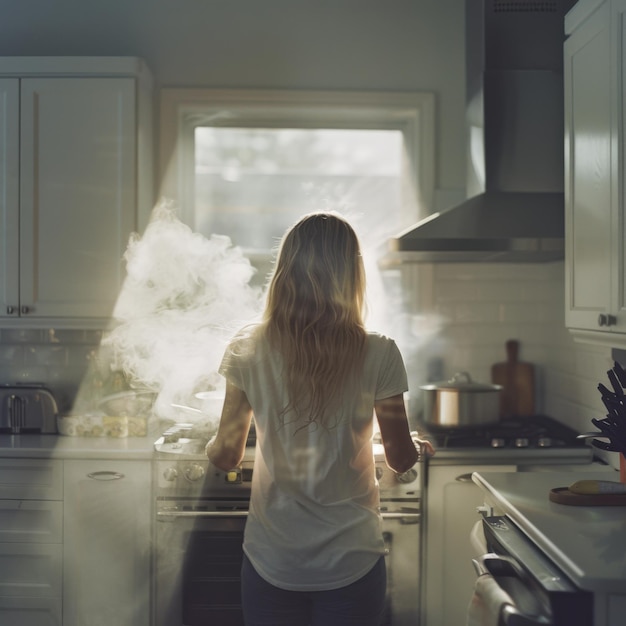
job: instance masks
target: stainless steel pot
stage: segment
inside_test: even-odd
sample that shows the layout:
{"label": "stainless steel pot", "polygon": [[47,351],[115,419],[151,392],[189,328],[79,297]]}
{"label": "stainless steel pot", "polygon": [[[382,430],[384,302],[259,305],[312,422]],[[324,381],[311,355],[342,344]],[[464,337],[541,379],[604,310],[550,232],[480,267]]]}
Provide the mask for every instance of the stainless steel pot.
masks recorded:
{"label": "stainless steel pot", "polygon": [[497,423],[500,418],[500,397],[502,386],[498,385],[475,383],[467,372],[455,373],[453,378],[447,381],[424,385],[420,387],[424,394],[424,411],[423,420],[425,424],[443,427],[450,427],[479,426]]}

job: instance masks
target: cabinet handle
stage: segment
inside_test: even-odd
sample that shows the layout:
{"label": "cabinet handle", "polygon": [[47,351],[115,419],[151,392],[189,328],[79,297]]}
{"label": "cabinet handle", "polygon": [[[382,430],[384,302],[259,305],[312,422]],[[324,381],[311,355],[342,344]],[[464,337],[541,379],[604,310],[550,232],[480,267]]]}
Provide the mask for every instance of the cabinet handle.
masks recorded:
{"label": "cabinet handle", "polygon": [[29,313],[30,312],[30,308],[28,307],[29,306],[23,305],[20,310],[21,314],[25,315]]}
{"label": "cabinet handle", "polygon": [[12,315],[14,314],[16,310],[14,306],[9,305],[6,310],[8,315]]}
{"label": "cabinet handle", "polygon": [[87,477],[91,479],[102,481],[118,480],[122,479],[126,476],[121,473],[113,471],[96,471],[96,472],[87,473]]}
{"label": "cabinet handle", "polygon": [[605,326],[612,326],[617,323],[617,319],[615,315],[607,314],[600,314],[598,317],[598,325],[602,327]]}

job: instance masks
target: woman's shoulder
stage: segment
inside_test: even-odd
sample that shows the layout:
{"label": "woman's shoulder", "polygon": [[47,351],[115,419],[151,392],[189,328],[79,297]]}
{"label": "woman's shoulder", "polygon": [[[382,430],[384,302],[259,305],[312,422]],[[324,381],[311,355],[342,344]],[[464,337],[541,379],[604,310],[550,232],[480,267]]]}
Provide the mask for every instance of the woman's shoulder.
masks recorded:
{"label": "woman's shoulder", "polygon": [[368,342],[372,345],[387,345],[395,343],[394,339],[383,333],[377,331],[371,330],[367,330],[367,336]]}
{"label": "woman's shoulder", "polygon": [[227,346],[227,353],[241,357],[246,356],[250,357],[256,353],[261,336],[258,324],[251,324],[239,329],[230,339]]}
{"label": "woman's shoulder", "polygon": [[396,348],[396,343],[394,339],[382,333],[375,331],[367,331],[367,340],[368,350],[379,354],[382,352],[387,352],[388,350]]}

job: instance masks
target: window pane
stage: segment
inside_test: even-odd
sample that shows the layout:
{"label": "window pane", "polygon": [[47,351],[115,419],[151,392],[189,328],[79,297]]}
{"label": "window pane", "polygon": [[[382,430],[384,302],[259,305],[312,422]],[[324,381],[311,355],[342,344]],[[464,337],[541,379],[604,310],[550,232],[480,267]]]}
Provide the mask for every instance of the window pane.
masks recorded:
{"label": "window pane", "polygon": [[316,210],[337,210],[358,221],[360,236],[367,232],[368,245],[375,245],[404,227],[402,208],[402,189],[404,162],[402,131],[396,130],[313,129],[303,128],[231,128],[197,127],[195,131],[195,229],[206,235],[216,233],[230,236],[234,244],[242,247],[254,258],[267,256],[287,227],[305,213]]}

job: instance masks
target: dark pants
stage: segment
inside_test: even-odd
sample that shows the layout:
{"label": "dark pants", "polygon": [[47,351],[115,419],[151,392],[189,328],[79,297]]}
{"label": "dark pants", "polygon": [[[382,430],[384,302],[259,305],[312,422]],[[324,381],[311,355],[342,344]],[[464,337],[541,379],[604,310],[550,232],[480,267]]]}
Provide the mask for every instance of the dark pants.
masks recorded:
{"label": "dark pants", "polygon": [[370,572],[350,585],[333,590],[308,592],[302,591],[289,591],[275,587],[260,577],[244,554],[242,569],[242,600],[244,616],[246,626],[378,626],[385,606],[386,584],[386,564],[382,556]]}

